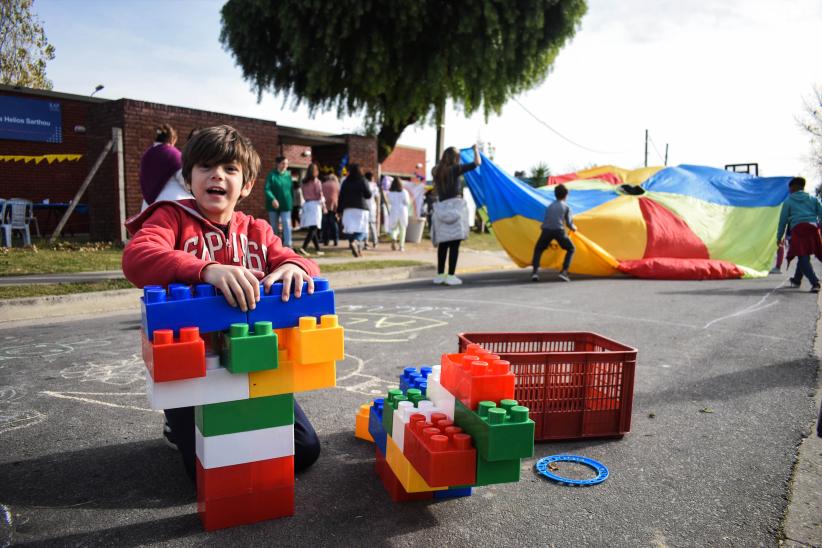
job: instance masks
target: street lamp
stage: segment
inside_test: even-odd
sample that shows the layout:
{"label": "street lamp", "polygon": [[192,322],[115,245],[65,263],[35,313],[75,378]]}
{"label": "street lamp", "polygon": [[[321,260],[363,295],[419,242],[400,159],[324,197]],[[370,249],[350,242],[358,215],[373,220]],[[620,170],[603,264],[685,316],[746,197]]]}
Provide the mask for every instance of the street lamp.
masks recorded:
{"label": "street lamp", "polygon": [[98,84],[90,95],[90,97],[93,97],[95,93],[96,93],[104,89],[104,86],[102,84]]}

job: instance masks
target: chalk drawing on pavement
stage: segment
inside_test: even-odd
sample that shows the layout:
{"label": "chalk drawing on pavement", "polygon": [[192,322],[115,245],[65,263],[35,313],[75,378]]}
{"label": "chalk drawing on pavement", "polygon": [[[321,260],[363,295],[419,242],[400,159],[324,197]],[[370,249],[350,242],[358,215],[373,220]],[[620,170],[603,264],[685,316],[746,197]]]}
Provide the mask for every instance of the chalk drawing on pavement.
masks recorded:
{"label": "chalk drawing on pavement", "polygon": [[78,401],[83,403],[115,408],[129,409],[154,413],[161,413],[161,410],[153,410],[147,407],[143,407],[110,402],[105,400],[107,398],[113,398],[119,400],[124,397],[146,398],[145,392],[72,392],[42,391],[41,394],[54,398]]}
{"label": "chalk drawing on pavement", "polygon": [[65,342],[42,342],[12,346],[6,346],[0,350],[0,361],[16,359],[30,359],[34,358],[48,362],[52,361],[76,350],[101,347],[110,345],[112,341],[101,339],[82,339],[84,340]]}
{"label": "chalk drawing on pavement", "polygon": [[362,359],[356,356],[346,353],[345,357],[354,361],[355,365],[354,370],[337,378],[337,388],[350,392],[362,394],[371,397],[387,394],[388,390],[392,388],[396,388],[397,382],[393,381],[388,381],[373,375],[368,374],[363,372],[368,361]]}
{"label": "chalk drawing on pavement", "polygon": [[[440,310],[439,312],[446,319],[439,319],[420,316],[419,313],[434,311],[435,307],[362,307],[351,306],[338,308],[337,313],[340,317],[340,323],[344,326],[347,340],[362,342],[403,342],[413,339],[420,331],[437,328],[446,325],[456,309]],[[399,308],[403,312],[396,312]]]}
{"label": "chalk drawing on pavement", "polygon": [[46,419],[48,416],[33,409],[22,407],[22,402],[25,395],[25,391],[21,389],[10,386],[0,386],[0,434],[7,432],[24,428],[38,424]]}
{"label": "chalk drawing on pavement", "polygon": [[108,363],[89,362],[81,364],[75,364],[60,371],[60,375],[66,380],[78,380],[82,382],[89,382],[93,381],[116,386],[124,386],[135,383],[142,383],[145,379],[145,369],[142,358],[139,354],[132,354],[131,357]]}

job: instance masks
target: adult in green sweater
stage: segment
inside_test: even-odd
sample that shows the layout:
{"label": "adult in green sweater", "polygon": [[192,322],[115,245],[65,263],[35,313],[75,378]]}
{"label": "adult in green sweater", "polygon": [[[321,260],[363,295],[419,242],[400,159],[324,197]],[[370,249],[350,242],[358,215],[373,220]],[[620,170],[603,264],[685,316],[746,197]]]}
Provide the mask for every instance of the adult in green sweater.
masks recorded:
{"label": "adult in green sweater", "polygon": [[275,160],[276,167],[267,176],[265,185],[266,205],[268,212],[269,220],[275,234],[281,238],[284,246],[292,247],[291,211],[292,207],[292,181],[291,174],[288,168],[288,159],[279,155]]}
{"label": "adult in green sweater", "polygon": [[777,234],[777,245],[782,244],[786,228],[790,231],[790,243],[787,259],[789,264],[793,257],[797,257],[798,261],[795,274],[790,280],[791,287],[798,288],[804,275],[811,284],[811,293],[818,293],[820,289],[820,284],[811,264],[811,255],[815,255],[818,259],[822,261],[822,238],[820,237],[819,224],[822,220],[822,205],[817,198],[804,192],[805,178],[795,177],[789,183],[789,196],[782,205]]}

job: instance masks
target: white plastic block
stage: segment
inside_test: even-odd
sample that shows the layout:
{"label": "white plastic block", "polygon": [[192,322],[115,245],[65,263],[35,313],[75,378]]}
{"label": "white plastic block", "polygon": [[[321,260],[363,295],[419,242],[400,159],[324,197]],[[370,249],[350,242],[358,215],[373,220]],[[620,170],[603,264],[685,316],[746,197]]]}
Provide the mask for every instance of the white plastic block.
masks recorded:
{"label": "white plastic block", "polygon": [[287,456],[294,454],[294,430],[293,425],[289,425],[214,436],[203,436],[195,424],[195,434],[196,454],[203,467],[207,469],[234,465]]}
{"label": "white plastic block", "polygon": [[223,367],[216,369],[207,370],[204,377],[157,383],[153,382],[151,375],[146,375],[148,400],[152,409],[168,409],[240,400],[249,398],[249,382],[247,373],[233,374]]}
{"label": "white plastic block", "polygon": [[213,352],[207,352],[205,355],[206,370],[213,370],[217,369],[221,367],[220,360],[220,356]]}
{"label": "white plastic block", "polygon": [[410,417],[416,410],[412,402],[408,401],[399,401],[397,410],[393,414],[392,438],[402,452],[404,448],[404,438],[405,426],[409,421]]}
{"label": "white plastic block", "polygon": [[437,377],[432,378],[432,374],[428,377],[427,382],[426,397],[443,413],[447,415],[450,420],[454,419],[456,397],[442,386],[439,381],[439,371],[437,371]]}

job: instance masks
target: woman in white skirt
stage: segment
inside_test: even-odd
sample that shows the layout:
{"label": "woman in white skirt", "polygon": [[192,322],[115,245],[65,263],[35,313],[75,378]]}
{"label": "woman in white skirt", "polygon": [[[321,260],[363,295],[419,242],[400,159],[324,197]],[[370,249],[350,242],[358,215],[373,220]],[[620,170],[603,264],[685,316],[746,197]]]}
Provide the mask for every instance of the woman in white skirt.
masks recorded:
{"label": "woman in white skirt", "polygon": [[403,187],[402,182],[399,177],[395,177],[392,182],[387,196],[389,207],[389,218],[388,222],[389,230],[392,240],[391,249],[396,251],[398,239],[399,241],[399,250],[404,252],[404,243],[405,243],[410,201],[410,195]]}
{"label": "woman in white skirt", "polygon": [[338,209],[342,212],[343,236],[347,238],[353,255],[359,258],[362,254],[362,243],[368,230],[369,214],[368,201],[372,194],[358,164],[350,164],[348,177],[343,182],[339,193]]}
{"label": "woman in white skirt", "polygon": [[306,175],[302,182],[301,187],[304,203],[302,209],[300,220],[300,227],[309,229],[302,246],[298,251],[305,256],[309,256],[308,249],[308,245],[313,242],[316,254],[321,255],[319,243],[319,229],[322,225],[322,217],[326,210],[324,199],[322,192],[322,184],[319,178],[319,169],[316,163],[311,163],[308,167]]}

